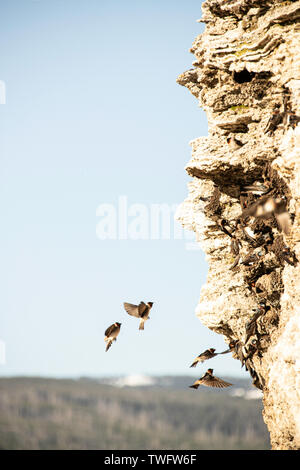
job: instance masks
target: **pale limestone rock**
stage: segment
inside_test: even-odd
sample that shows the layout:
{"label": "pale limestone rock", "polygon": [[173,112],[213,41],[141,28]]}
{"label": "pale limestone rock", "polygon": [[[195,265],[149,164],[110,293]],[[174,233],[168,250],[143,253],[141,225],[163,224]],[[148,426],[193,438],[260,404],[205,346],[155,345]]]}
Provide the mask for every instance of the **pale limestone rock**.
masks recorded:
{"label": "pale limestone rock", "polygon": [[[208,115],[209,135],[191,141],[192,156],[186,167],[187,173],[193,178],[189,185],[189,195],[177,210],[176,217],[184,227],[196,233],[196,239],[206,254],[209,270],[206,284],[202,287],[196,314],[205,326],[225,336],[226,341],[239,340],[245,358],[249,354],[248,369],[252,375],[254,385],[263,390],[264,418],[269,430],[273,449],[300,449],[300,263],[290,263],[280,257],[286,246],[300,261],[300,124],[291,126],[289,121],[280,123],[272,135],[266,134],[265,129],[275,105],[283,112],[286,108],[285,96],[296,115],[300,116],[300,1],[260,0],[208,0],[202,4],[202,22],[206,23],[206,31],[195,39],[191,51],[195,55],[194,68],[180,75],[177,81],[191,91]],[[223,231],[219,221],[226,220],[228,231],[235,233],[240,241],[240,254],[243,261],[251,250],[251,243],[237,223],[242,211],[240,198],[242,187],[263,182],[263,171],[267,162],[276,170],[276,185],[281,187],[279,194],[286,196],[293,229],[288,235],[281,232],[275,221],[271,229],[271,243],[252,247],[252,251],[259,260],[253,265],[240,265],[231,270],[235,257],[231,249],[231,237]],[[267,307],[256,323],[256,330],[250,333],[246,326],[263,300]],[[234,150],[227,143],[227,138],[234,135],[242,144]],[[213,194],[217,195],[215,187],[220,190],[215,207],[209,206]],[[280,250],[276,250],[272,242],[281,240]]]}

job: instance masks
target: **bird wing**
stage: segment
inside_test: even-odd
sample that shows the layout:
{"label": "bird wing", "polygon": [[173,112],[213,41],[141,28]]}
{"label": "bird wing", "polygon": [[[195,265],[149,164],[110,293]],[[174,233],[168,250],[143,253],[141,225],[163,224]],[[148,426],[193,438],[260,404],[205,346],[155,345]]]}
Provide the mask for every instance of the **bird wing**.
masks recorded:
{"label": "bird wing", "polygon": [[138,307],[139,316],[142,317],[144,312],[147,310],[147,306],[143,301],[141,302],[140,303]]}
{"label": "bird wing", "polygon": [[212,382],[212,386],[218,388],[225,388],[231,386],[232,384],[221,379],[217,377],[214,377]]}
{"label": "bird wing", "polygon": [[132,304],[128,303],[124,303],[124,307],[127,313],[130,315],[135,317],[140,318],[139,307],[139,306]]}
{"label": "bird wing", "polygon": [[200,362],[204,362],[204,361],[209,359],[212,358],[217,355],[217,354],[213,352],[213,353],[208,350],[205,351],[201,354],[198,356],[198,358]]}
{"label": "bird wing", "polygon": [[214,356],[208,355],[204,355],[204,353],[201,354],[199,354],[190,367],[195,367],[198,363],[198,362],[202,363],[207,360],[211,358],[212,357]]}
{"label": "bird wing", "polygon": [[214,386],[213,383],[213,377],[209,375],[207,375],[197,381],[202,385],[211,387]]}
{"label": "bird wing", "polygon": [[105,332],[105,336],[108,336],[109,337],[111,333],[112,333],[115,327],[115,325],[113,324],[107,328]]}
{"label": "bird wing", "polygon": [[203,377],[201,380],[201,384],[205,386],[213,387],[218,388],[224,388],[232,385],[233,384],[223,381],[223,380],[213,376],[206,376],[208,377]]}

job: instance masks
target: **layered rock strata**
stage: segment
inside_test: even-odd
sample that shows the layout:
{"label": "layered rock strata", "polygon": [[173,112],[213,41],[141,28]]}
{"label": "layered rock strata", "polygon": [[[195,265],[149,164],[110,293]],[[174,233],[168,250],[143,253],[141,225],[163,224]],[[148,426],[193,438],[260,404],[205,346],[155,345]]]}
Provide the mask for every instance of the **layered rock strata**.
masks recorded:
{"label": "layered rock strata", "polygon": [[[225,336],[226,342],[234,341],[233,357],[240,360],[252,376],[254,385],[263,391],[264,419],[269,429],[273,449],[300,449],[300,262],[300,125],[299,121],[300,111],[300,1],[256,0],[206,0],[202,5],[202,17],[199,21],[206,23],[205,31],[194,40],[191,50],[195,57],[192,68],[178,77],[178,83],[184,86],[195,96],[206,113],[209,127],[209,135],[192,140],[192,157],[185,169],[192,178],[187,199],[179,207],[176,217],[185,228],[195,231],[197,240],[206,254],[209,267],[207,282],[202,288],[196,312],[202,323],[212,330]],[[276,201],[275,208],[265,208],[264,201],[269,204]]]}

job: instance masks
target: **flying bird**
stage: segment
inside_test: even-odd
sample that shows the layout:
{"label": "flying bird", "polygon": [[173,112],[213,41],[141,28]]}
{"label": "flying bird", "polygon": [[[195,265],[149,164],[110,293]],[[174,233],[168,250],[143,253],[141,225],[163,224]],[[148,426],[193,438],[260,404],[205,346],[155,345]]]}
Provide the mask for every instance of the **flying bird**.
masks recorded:
{"label": "flying bird", "polygon": [[114,340],[115,342],[120,331],[121,323],[117,322],[115,322],[115,323],[108,327],[105,332],[105,336],[104,341],[107,343],[105,352],[106,350],[106,353],[111,346]]}
{"label": "flying bird", "polygon": [[233,358],[235,359],[239,359],[241,362],[243,367],[245,361],[244,356],[243,347],[241,343],[237,340],[233,341],[232,340],[229,344],[230,349],[232,353]]}
{"label": "flying bird", "polygon": [[196,366],[199,362],[201,363],[207,360],[216,356],[218,354],[216,353],[214,348],[211,348],[204,351],[204,352],[199,354],[191,365],[190,367],[196,367]]}
{"label": "flying bird", "polygon": [[193,385],[189,386],[191,388],[198,389],[199,385],[203,385],[205,386],[219,388],[223,388],[231,386],[232,384],[221,379],[217,377],[213,376],[213,369],[208,369],[206,373],[199,379],[195,381]]}
{"label": "flying bird", "polygon": [[132,316],[139,318],[140,318],[139,330],[144,330],[144,322],[150,319],[149,314],[151,309],[153,305],[153,302],[147,302],[147,304],[146,305],[143,301],[138,305],[128,303],[124,303],[124,307],[127,313]]}
{"label": "flying bird", "polygon": [[213,348],[209,348],[202,353],[198,355],[190,367],[196,367],[196,365],[216,356],[222,354],[230,353],[231,349],[228,349],[224,351],[219,353],[215,353],[215,349]]}

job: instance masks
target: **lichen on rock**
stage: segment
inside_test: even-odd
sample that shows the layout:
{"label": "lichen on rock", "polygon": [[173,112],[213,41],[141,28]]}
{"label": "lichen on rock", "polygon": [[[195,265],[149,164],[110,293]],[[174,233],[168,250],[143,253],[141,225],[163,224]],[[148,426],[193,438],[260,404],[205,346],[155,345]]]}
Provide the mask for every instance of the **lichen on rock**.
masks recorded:
{"label": "lichen on rock", "polygon": [[[226,342],[235,341],[237,353],[233,356],[241,360],[253,379],[253,385],[263,391],[264,419],[269,429],[273,449],[300,449],[300,262],[300,122],[300,48],[300,1],[259,0],[206,0],[202,5],[202,20],[206,25],[205,31],[195,39],[190,51],[195,55],[194,68],[180,75],[176,81],[187,88],[197,99],[208,116],[209,135],[191,141],[192,156],[185,169],[192,178],[187,199],[180,205],[176,217],[184,227],[195,232],[197,240],[206,254],[209,268],[206,284],[202,287],[196,313],[205,326],[225,336]],[[264,217],[259,217],[259,209],[275,200],[284,209],[271,211]],[[282,221],[287,213],[290,223],[288,230]]]}

